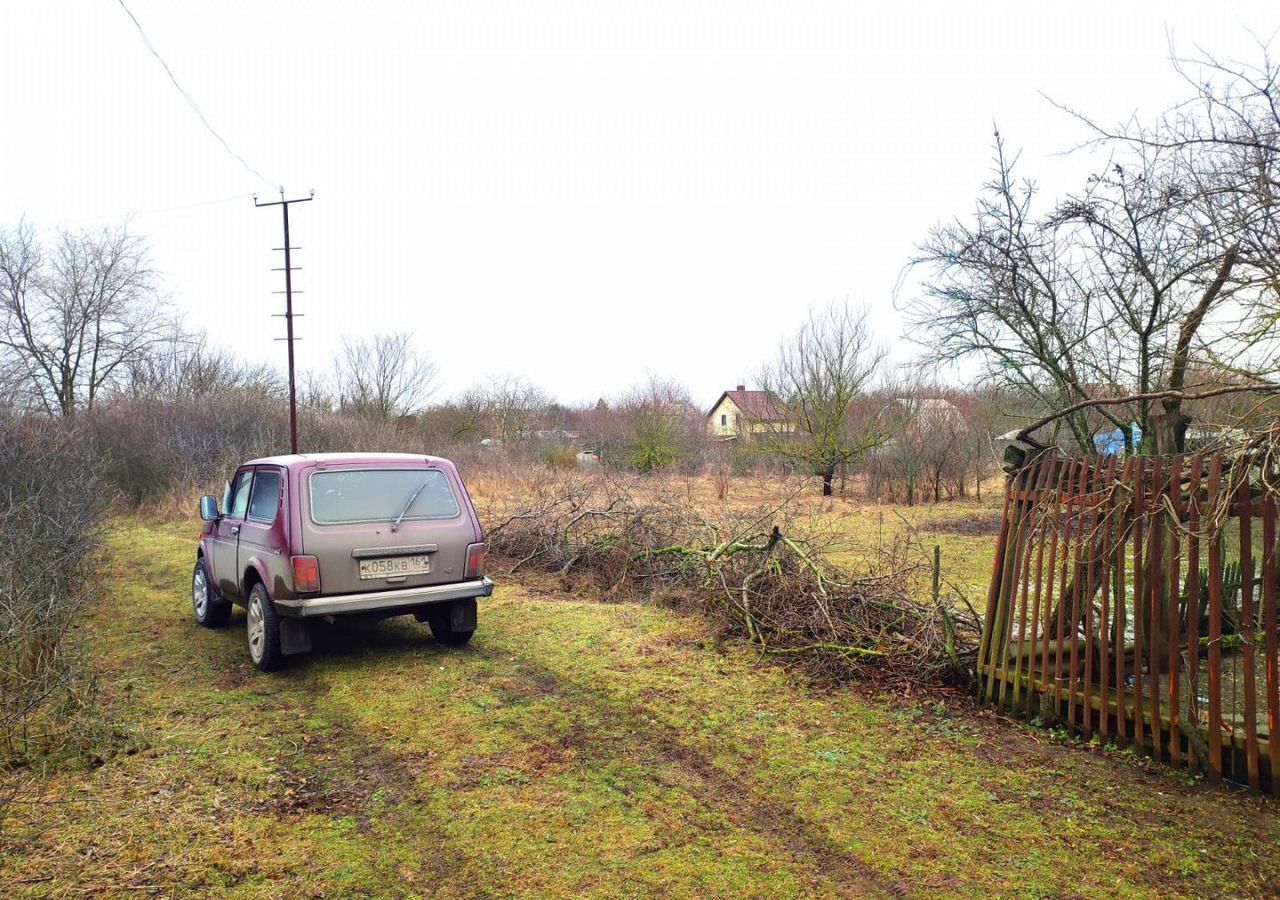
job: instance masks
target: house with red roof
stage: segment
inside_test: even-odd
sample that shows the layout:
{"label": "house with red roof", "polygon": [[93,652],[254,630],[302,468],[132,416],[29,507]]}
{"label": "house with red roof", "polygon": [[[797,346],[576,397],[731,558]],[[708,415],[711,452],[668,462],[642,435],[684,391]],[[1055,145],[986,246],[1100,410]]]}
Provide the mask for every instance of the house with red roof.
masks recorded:
{"label": "house with red roof", "polygon": [[721,440],[751,439],[756,436],[771,434],[788,434],[794,431],[794,423],[789,421],[784,407],[770,392],[762,390],[748,390],[740,383],[735,389],[724,391],[706,415],[706,425],[709,436]]}

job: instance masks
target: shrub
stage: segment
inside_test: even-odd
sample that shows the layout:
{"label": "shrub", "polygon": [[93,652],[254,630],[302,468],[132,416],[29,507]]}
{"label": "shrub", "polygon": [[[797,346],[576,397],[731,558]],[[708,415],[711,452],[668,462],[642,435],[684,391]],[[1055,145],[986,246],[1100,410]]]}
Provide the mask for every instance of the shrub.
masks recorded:
{"label": "shrub", "polygon": [[632,446],[630,461],[633,468],[642,473],[649,473],[672,466],[678,459],[677,447],[664,434],[639,435]]}
{"label": "shrub", "polygon": [[578,465],[578,451],[571,447],[561,446],[551,446],[543,449],[540,455],[545,463],[555,468],[568,469],[576,469]]}
{"label": "shrub", "polygon": [[[76,748],[92,710],[93,684],[73,629],[78,616],[94,596],[91,568],[107,499],[99,469],[78,427],[34,418],[0,417],[0,770],[10,773],[4,795],[12,799],[20,772],[45,759]],[[0,826],[4,818],[4,797],[0,797]]]}

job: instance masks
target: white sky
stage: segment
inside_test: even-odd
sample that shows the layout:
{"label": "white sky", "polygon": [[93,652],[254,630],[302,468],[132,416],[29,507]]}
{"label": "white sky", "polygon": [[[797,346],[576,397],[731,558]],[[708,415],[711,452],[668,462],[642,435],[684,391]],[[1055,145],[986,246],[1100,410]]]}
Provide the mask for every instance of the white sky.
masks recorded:
{"label": "white sky", "polygon": [[[343,335],[408,329],[441,366],[443,392],[454,392],[493,373],[517,372],[567,402],[595,400],[656,373],[683,380],[702,404],[754,373],[814,304],[844,298],[871,305],[880,335],[909,357],[891,295],[902,266],[933,223],[968,211],[988,169],[993,120],[1024,155],[1024,170],[1055,190],[1072,188],[1088,160],[1056,155],[1081,139],[1081,128],[1040,96],[1042,92],[1107,121],[1158,110],[1186,94],[1168,64],[1168,35],[1183,53],[1198,43],[1220,54],[1257,58],[1256,41],[1280,28],[1280,3],[1005,3],[603,2],[128,2],[158,50],[232,148],[292,195],[316,189],[316,201],[295,208],[302,367],[324,370]],[[116,0],[6,0],[0,30],[0,227],[24,216],[42,227],[98,227],[126,220],[151,243],[155,263],[186,320],[251,359],[284,363],[279,298],[279,211],[254,210],[249,193],[271,194],[209,135],[167,79]]]}

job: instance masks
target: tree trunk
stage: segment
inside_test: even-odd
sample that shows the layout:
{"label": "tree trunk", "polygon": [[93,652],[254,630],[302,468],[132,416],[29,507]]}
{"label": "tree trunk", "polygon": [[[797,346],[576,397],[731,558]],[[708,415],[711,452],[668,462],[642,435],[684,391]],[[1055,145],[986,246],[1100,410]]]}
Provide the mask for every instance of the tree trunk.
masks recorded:
{"label": "tree trunk", "polygon": [[[1183,391],[1185,384],[1186,373],[1190,360],[1190,349],[1194,338],[1210,309],[1226,285],[1239,255],[1240,249],[1238,245],[1230,248],[1222,259],[1213,282],[1206,288],[1197,306],[1190,311],[1181,326],[1173,355],[1169,385],[1170,390]],[[1182,412],[1182,400],[1179,396],[1162,400],[1166,423],[1163,427],[1168,444],[1161,445],[1157,437],[1157,453],[1177,453],[1185,450],[1185,435],[1190,418]]]}
{"label": "tree trunk", "polygon": [[825,497],[833,495],[833,488],[834,470],[830,469],[822,473],[823,483],[822,495]]}
{"label": "tree trunk", "polygon": [[1171,455],[1184,452],[1186,433],[1191,420],[1179,407],[1169,411],[1166,406],[1166,413],[1151,413],[1148,423],[1152,440],[1153,454],[1158,455]]}

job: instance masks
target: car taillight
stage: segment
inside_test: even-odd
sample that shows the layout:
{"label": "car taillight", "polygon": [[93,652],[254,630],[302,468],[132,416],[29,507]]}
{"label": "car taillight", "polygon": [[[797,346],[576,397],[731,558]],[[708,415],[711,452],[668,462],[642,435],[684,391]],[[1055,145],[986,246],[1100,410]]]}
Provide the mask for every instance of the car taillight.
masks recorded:
{"label": "car taillight", "polygon": [[484,575],[485,567],[486,543],[477,543],[469,545],[466,558],[465,577],[472,578],[479,578]]}
{"label": "car taillight", "polygon": [[320,576],[318,560],[316,556],[292,556],[292,563],[295,590],[299,593],[314,593],[320,591]]}

